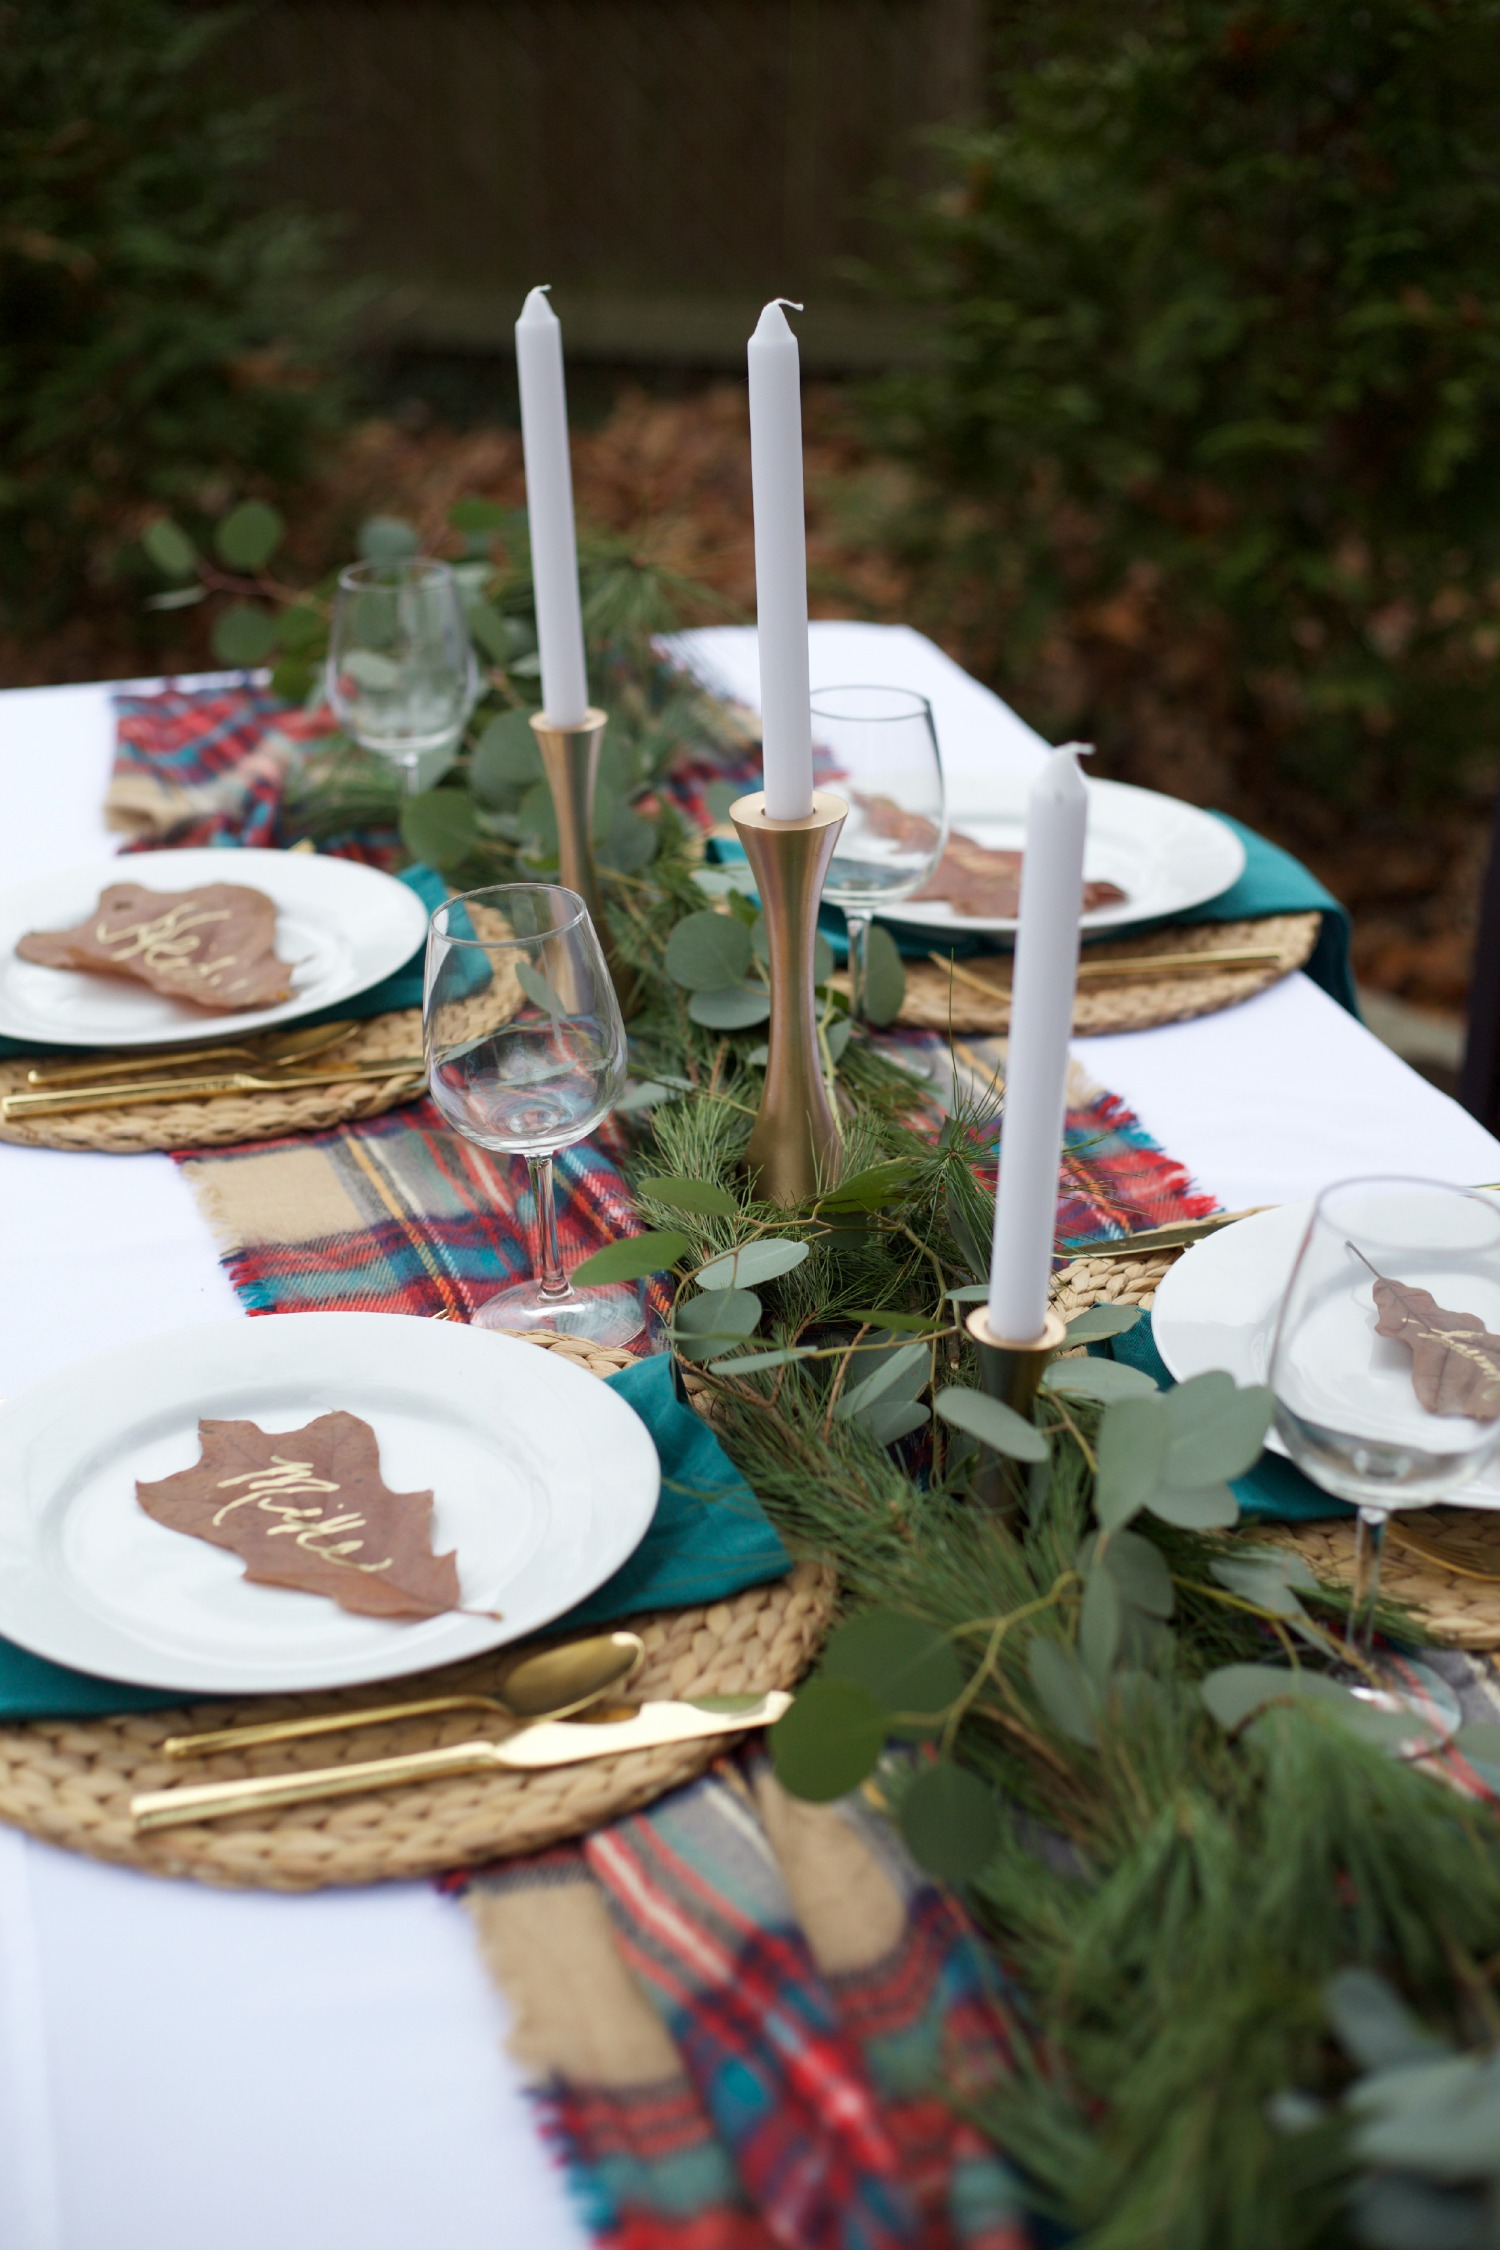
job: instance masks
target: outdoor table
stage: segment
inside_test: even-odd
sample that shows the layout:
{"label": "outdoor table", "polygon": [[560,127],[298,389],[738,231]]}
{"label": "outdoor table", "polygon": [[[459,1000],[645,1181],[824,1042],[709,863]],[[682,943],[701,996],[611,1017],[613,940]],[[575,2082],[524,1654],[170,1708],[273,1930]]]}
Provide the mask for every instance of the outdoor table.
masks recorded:
{"label": "outdoor table", "polygon": [[[458,1904],[423,1882],[301,1896],[215,1891],[94,1864],[0,1827],[0,2243],[4,2250],[486,2250],[567,2250],[588,2240],[505,2052],[505,2015]],[[1334,1177],[1385,1169],[1474,1183],[1500,1179],[1500,1144],[1299,973],[1236,1008],[1170,1027],[1074,1042],[1086,1072],[1126,1101],[1158,1142],[1229,1209],[1308,1196]],[[168,1157],[65,1153],[0,1144],[0,1395],[130,1338],[238,1316],[237,1302],[189,1190]],[[0,694],[0,882],[100,858],[116,848],[100,817],[115,735],[108,687],[91,685]],[[920,638],[895,628],[815,626],[814,685],[858,678],[919,686],[932,698],[944,751],[958,760],[1000,740],[1016,758],[1040,748],[1013,714]],[[728,629],[693,638],[706,670],[748,699],[754,690],[753,634]]]}

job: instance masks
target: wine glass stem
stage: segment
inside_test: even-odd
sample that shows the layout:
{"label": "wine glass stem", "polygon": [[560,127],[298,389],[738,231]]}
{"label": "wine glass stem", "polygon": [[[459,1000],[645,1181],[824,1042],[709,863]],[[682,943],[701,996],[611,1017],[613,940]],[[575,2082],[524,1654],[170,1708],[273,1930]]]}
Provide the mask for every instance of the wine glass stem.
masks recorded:
{"label": "wine glass stem", "polygon": [[1361,1507],[1358,1511],[1355,1536],[1354,1577],[1346,1635],[1347,1645],[1360,1656],[1369,1658],[1373,1646],[1383,1547],[1387,1518],[1383,1510]]}
{"label": "wine glass stem", "polygon": [[561,1265],[555,1207],[553,1157],[547,1155],[527,1157],[536,1214],[535,1267],[542,1294],[563,1299],[573,1294],[568,1278]]}
{"label": "wine glass stem", "polygon": [[420,793],[419,773],[420,767],[420,755],[412,755],[402,759],[403,783],[404,794],[408,797],[412,797]]}
{"label": "wine glass stem", "polygon": [[846,909],[850,1011],[852,1018],[858,1021],[864,1015],[866,982],[866,947],[871,915]]}

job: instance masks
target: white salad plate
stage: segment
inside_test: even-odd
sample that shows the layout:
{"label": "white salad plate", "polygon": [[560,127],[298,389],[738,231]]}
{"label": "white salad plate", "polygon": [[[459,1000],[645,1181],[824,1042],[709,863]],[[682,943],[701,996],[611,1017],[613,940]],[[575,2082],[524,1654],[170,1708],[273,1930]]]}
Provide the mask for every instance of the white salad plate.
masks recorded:
{"label": "white salad plate", "polygon": [[[247,1033],[341,1003],[374,985],[407,962],[425,939],[428,911],[408,885],[363,864],[318,854],[269,850],[197,848],[132,854],[6,886],[0,893],[0,1034],[34,1044],[116,1048],[143,1047]],[[21,960],[14,948],[28,931],[64,929],[83,921],[107,886],[129,881],[166,894],[224,881],[259,890],[276,908],[277,952],[293,966],[291,998],[270,1008],[215,1013],[159,994],[142,983],[119,976],[58,969]]]}
{"label": "white salad plate", "polygon": [[[228,1322],[144,1339],[54,1375],[0,1408],[0,1632],[40,1656],[109,1678],[163,1689],[232,1694],[332,1688],[384,1680],[465,1658],[536,1632],[604,1583],[641,1542],[655,1512],[660,1474],[655,1446],[641,1418],[606,1385],[555,1355],[464,1325],[401,1315],[327,1312]],[[377,1434],[382,1479],[396,1491],[433,1490],[433,1552],[455,1549],[464,1610],[407,1623],[352,1615],[322,1595],[247,1582],[239,1555],[155,1522],[137,1503],[135,1481],[160,1479],[197,1463],[199,1418],[248,1419],[275,1433],[339,1408],[362,1417]]]}
{"label": "white salad plate", "polygon": [[[1180,1381],[1210,1370],[1226,1370],[1240,1385],[1268,1384],[1279,1312],[1312,1208],[1310,1200],[1260,1212],[1199,1241],[1183,1254],[1158,1286],[1150,1315],[1155,1344],[1170,1373]],[[1443,1504],[1500,1509],[1500,1465],[1493,1465],[1444,1498]],[[1287,1448],[1274,1428],[1266,1438],[1267,1449],[1286,1456]]]}
{"label": "white salad plate", "polygon": [[[1243,874],[1246,854],[1242,840],[1218,818],[1180,800],[1128,784],[1090,780],[1085,879],[1114,882],[1126,895],[1121,902],[1092,909],[1083,916],[1084,931],[1100,931],[1169,917],[1218,897]],[[964,795],[948,807],[950,832],[960,831],[988,849],[1024,849],[1028,783],[1019,777],[997,776],[982,798]],[[1014,932],[1016,918],[960,915],[945,901],[897,901],[878,911],[882,919],[945,934]]]}

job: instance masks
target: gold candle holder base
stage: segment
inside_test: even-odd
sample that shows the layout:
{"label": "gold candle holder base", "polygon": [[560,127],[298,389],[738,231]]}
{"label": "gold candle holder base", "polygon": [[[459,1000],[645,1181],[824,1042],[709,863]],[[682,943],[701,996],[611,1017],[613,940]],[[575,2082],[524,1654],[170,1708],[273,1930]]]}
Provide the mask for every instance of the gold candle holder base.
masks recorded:
{"label": "gold candle holder base", "polygon": [[806,1200],[837,1181],[841,1152],[839,1129],[826,1087],[819,1049],[813,967],[817,911],[823,884],[848,808],[842,797],[815,791],[812,814],[800,821],[774,821],[765,814],[763,793],[750,794],[733,804],[729,815],[744,847],[757,886],[768,940],[771,1005],[768,1060],[762,1099],[744,1161],[763,1199],[784,1206]]}
{"label": "gold candle holder base", "polygon": [[[1041,1380],[1048,1364],[1066,1340],[1066,1325],[1055,1312],[1048,1311],[1041,1336],[1023,1345],[995,1337],[988,1324],[989,1305],[977,1305],[967,1316],[965,1326],[978,1347],[982,1387],[987,1395],[1030,1420]],[[1019,1514],[1024,1469],[988,1450],[974,1487],[978,1498],[1014,1523]]]}
{"label": "gold candle holder base", "polygon": [[557,727],[539,712],[530,717],[557,820],[561,884],[582,897],[595,927],[623,1013],[629,1015],[637,997],[639,983],[633,970],[621,960],[614,943],[600,885],[594,851],[592,823],[599,759],[608,714],[592,707],[576,727]]}

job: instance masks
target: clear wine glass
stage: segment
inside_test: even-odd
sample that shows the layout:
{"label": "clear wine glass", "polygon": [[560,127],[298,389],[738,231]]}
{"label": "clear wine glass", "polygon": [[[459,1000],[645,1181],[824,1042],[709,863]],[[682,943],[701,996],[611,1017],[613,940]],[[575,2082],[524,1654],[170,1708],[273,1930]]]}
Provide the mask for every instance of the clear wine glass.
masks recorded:
{"label": "clear wine glass", "polygon": [[339,575],[325,675],[329,704],[345,729],[362,747],[400,766],[408,793],[417,790],[422,757],[452,748],[478,697],[478,675],[458,584],[449,565],[429,557],[411,557],[349,566]]}
{"label": "clear wine glass", "polygon": [[[1500,1449],[1500,1207],[1477,1192],[1441,1183],[1394,1176],[1351,1179],[1325,1188],[1314,1204],[1280,1313],[1270,1365],[1277,1429],[1292,1459],[1315,1484],[1357,1506],[1355,1573],[1348,1632],[1350,1650],[1369,1667],[1385,1527],[1393,1510],[1433,1505],[1461,1490]],[[1402,1676],[1424,1670],[1403,1662]]]}
{"label": "clear wine glass", "polygon": [[526,1157],[537,1216],[533,1278],[490,1297],[472,1316],[474,1326],[503,1330],[551,1328],[609,1346],[629,1342],[644,1326],[640,1293],[628,1286],[575,1290],[561,1266],[554,1204],[553,1157],[596,1131],[619,1097],[626,1073],[626,1039],[615,990],[588,912],[577,894],[557,886],[518,883],[472,891],[449,901],[431,917],[426,953],[424,1031],[431,1095],[445,1118],[463,1136],[490,1151]]}
{"label": "clear wine glass", "polygon": [[923,696],[903,688],[853,686],[817,690],[812,699],[813,742],[833,767],[828,779],[850,806],[821,895],[844,911],[848,928],[851,1013],[860,1017],[864,1008],[866,939],[875,911],[916,893],[937,867],[946,842],[947,820],[944,778],[931,708]]}

